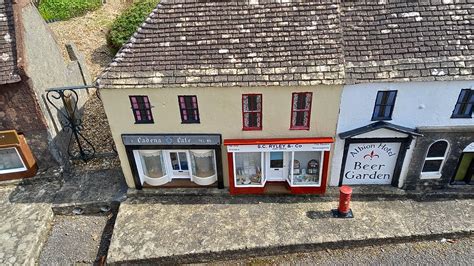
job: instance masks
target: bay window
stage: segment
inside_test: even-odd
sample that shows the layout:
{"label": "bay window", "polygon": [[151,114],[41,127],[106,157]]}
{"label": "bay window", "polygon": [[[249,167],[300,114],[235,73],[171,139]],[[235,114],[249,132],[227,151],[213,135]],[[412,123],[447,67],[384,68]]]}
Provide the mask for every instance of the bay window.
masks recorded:
{"label": "bay window", "polygon": [[263,167],[263,153],[259,152],[243,152],[241,153],[235,153],[234,160],[234,169],[235,171],[234,175],[236,178],[235,182],[236,186],[264,186],[262,171]]}

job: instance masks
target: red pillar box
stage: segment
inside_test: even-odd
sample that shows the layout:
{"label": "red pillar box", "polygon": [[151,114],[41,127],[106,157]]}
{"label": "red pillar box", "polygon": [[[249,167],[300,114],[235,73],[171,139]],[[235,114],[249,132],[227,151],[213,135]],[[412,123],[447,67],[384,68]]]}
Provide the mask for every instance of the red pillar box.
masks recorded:
{"label": "red pillar box", "polygon": [[341,186],[339,190],[340,191],[339,204],[338,209],[333,209],[332,212],[334,217],[339,218],[353,218],[353,214],[351,209],[350,208],[350,202],[352,194],[352,188],[348,186]]}

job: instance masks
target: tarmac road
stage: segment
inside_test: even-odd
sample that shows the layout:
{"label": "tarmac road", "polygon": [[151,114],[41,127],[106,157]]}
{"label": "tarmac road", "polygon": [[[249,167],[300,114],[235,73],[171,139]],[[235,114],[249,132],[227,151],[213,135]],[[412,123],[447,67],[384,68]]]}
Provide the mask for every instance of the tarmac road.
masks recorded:
{"label": "tarmac road", "polygon": [[326,250],[314,252],[265,257],[251,258],[245,260],[210,263],[210,265],[349,265],[453,265],[474,265],[474,237],[467,238],[430,241],[396,244],[389,244],[381,246],[374,246],[346,249],[330,250]]}

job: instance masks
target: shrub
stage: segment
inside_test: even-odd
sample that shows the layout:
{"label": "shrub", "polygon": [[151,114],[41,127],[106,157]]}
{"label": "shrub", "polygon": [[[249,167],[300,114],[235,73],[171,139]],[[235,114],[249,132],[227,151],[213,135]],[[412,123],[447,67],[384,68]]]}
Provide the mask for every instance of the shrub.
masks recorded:
{"label": "shrub", "polygon": [[113,48],[117,50],[121,48],[128,40],[141,24],[157,5],[159,2],[159,0],[141,0],[136,2],[126,10],[114,21],[110,30],[107,35],[107,41]]}
{"label": "shrub", "polygon": [[82,15],[89,11],[98,9],[101,5],[101,0],[41,0],[38,8],[40,13],[45,20],[53,20],[51,19],[65,20]]}

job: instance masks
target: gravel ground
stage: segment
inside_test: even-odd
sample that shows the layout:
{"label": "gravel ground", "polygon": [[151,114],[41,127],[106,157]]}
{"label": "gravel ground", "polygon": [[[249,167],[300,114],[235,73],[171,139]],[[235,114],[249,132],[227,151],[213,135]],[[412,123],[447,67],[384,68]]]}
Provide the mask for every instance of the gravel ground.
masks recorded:
{"label": "gravel ground", "polygon": [[39,265],[70,265],[78,263],[91,263],[98,262],[106,256],[110,239],[112,232],[110,226],[106,226],[114,217],[111,215],[89,216],[56,216],[53,222],[53,226],[48,239],[44,246],[40,256]]}
{"label": "gravel ground", "polygon": [[265,257],[251,258],[244,260],[220,262],[211,263],[205,265],[315,265],[313,264],[322,265],[474,265],[474,237],[467,238],[454,239],[408,243],[396,244],[389,244],[381,246],[374,246],[346,249],[330,250],[326,250],[314,252]]}
{"label": "gravel ground", "polygon": [[[65,21],[56,22],[48,24],[56,36],[65,58],[67,58],[67,53],[65,48],[65,44],[72,42],[76,44],[80,52],[84,54],[87,66],[93,79],[94,80],[111,61],[114,55],[107,45],[106,39],[106,35],[114,19],[126,9],[133,0],[108,0],[102,7],[97,10],[88,13],[82,16]],[[109,156],[109,158],[96,158],[88,163],[88,167],[99,168],[106,165],[118,166],[118,159],[114,159],[115,156],[114,145],[108,123],[102,103],[93,92],[83,107],[83,131],[81,131],[85,138],[90,141],[96,150],[96,154],[100,157]],[[74,141],[72,151],[78,151],[77,146]],[[74,163],[83,164],[79,161]]]}
{"label": "gravel ground", "polygon": [[97,10],[88,13],[82,16],[65,21],[56,22],[48,24],[57,37],[58,42],[63,49],[62,52],[67,59],[67,53],[64,47],[69,42],[74,42],[78,48],[85,56],[89,71],[93,79],[109,64],[114,54],[107,46],[106,37],[107,32],[113,21],[132,1],[128,0],[107,0],[106,4]]}

